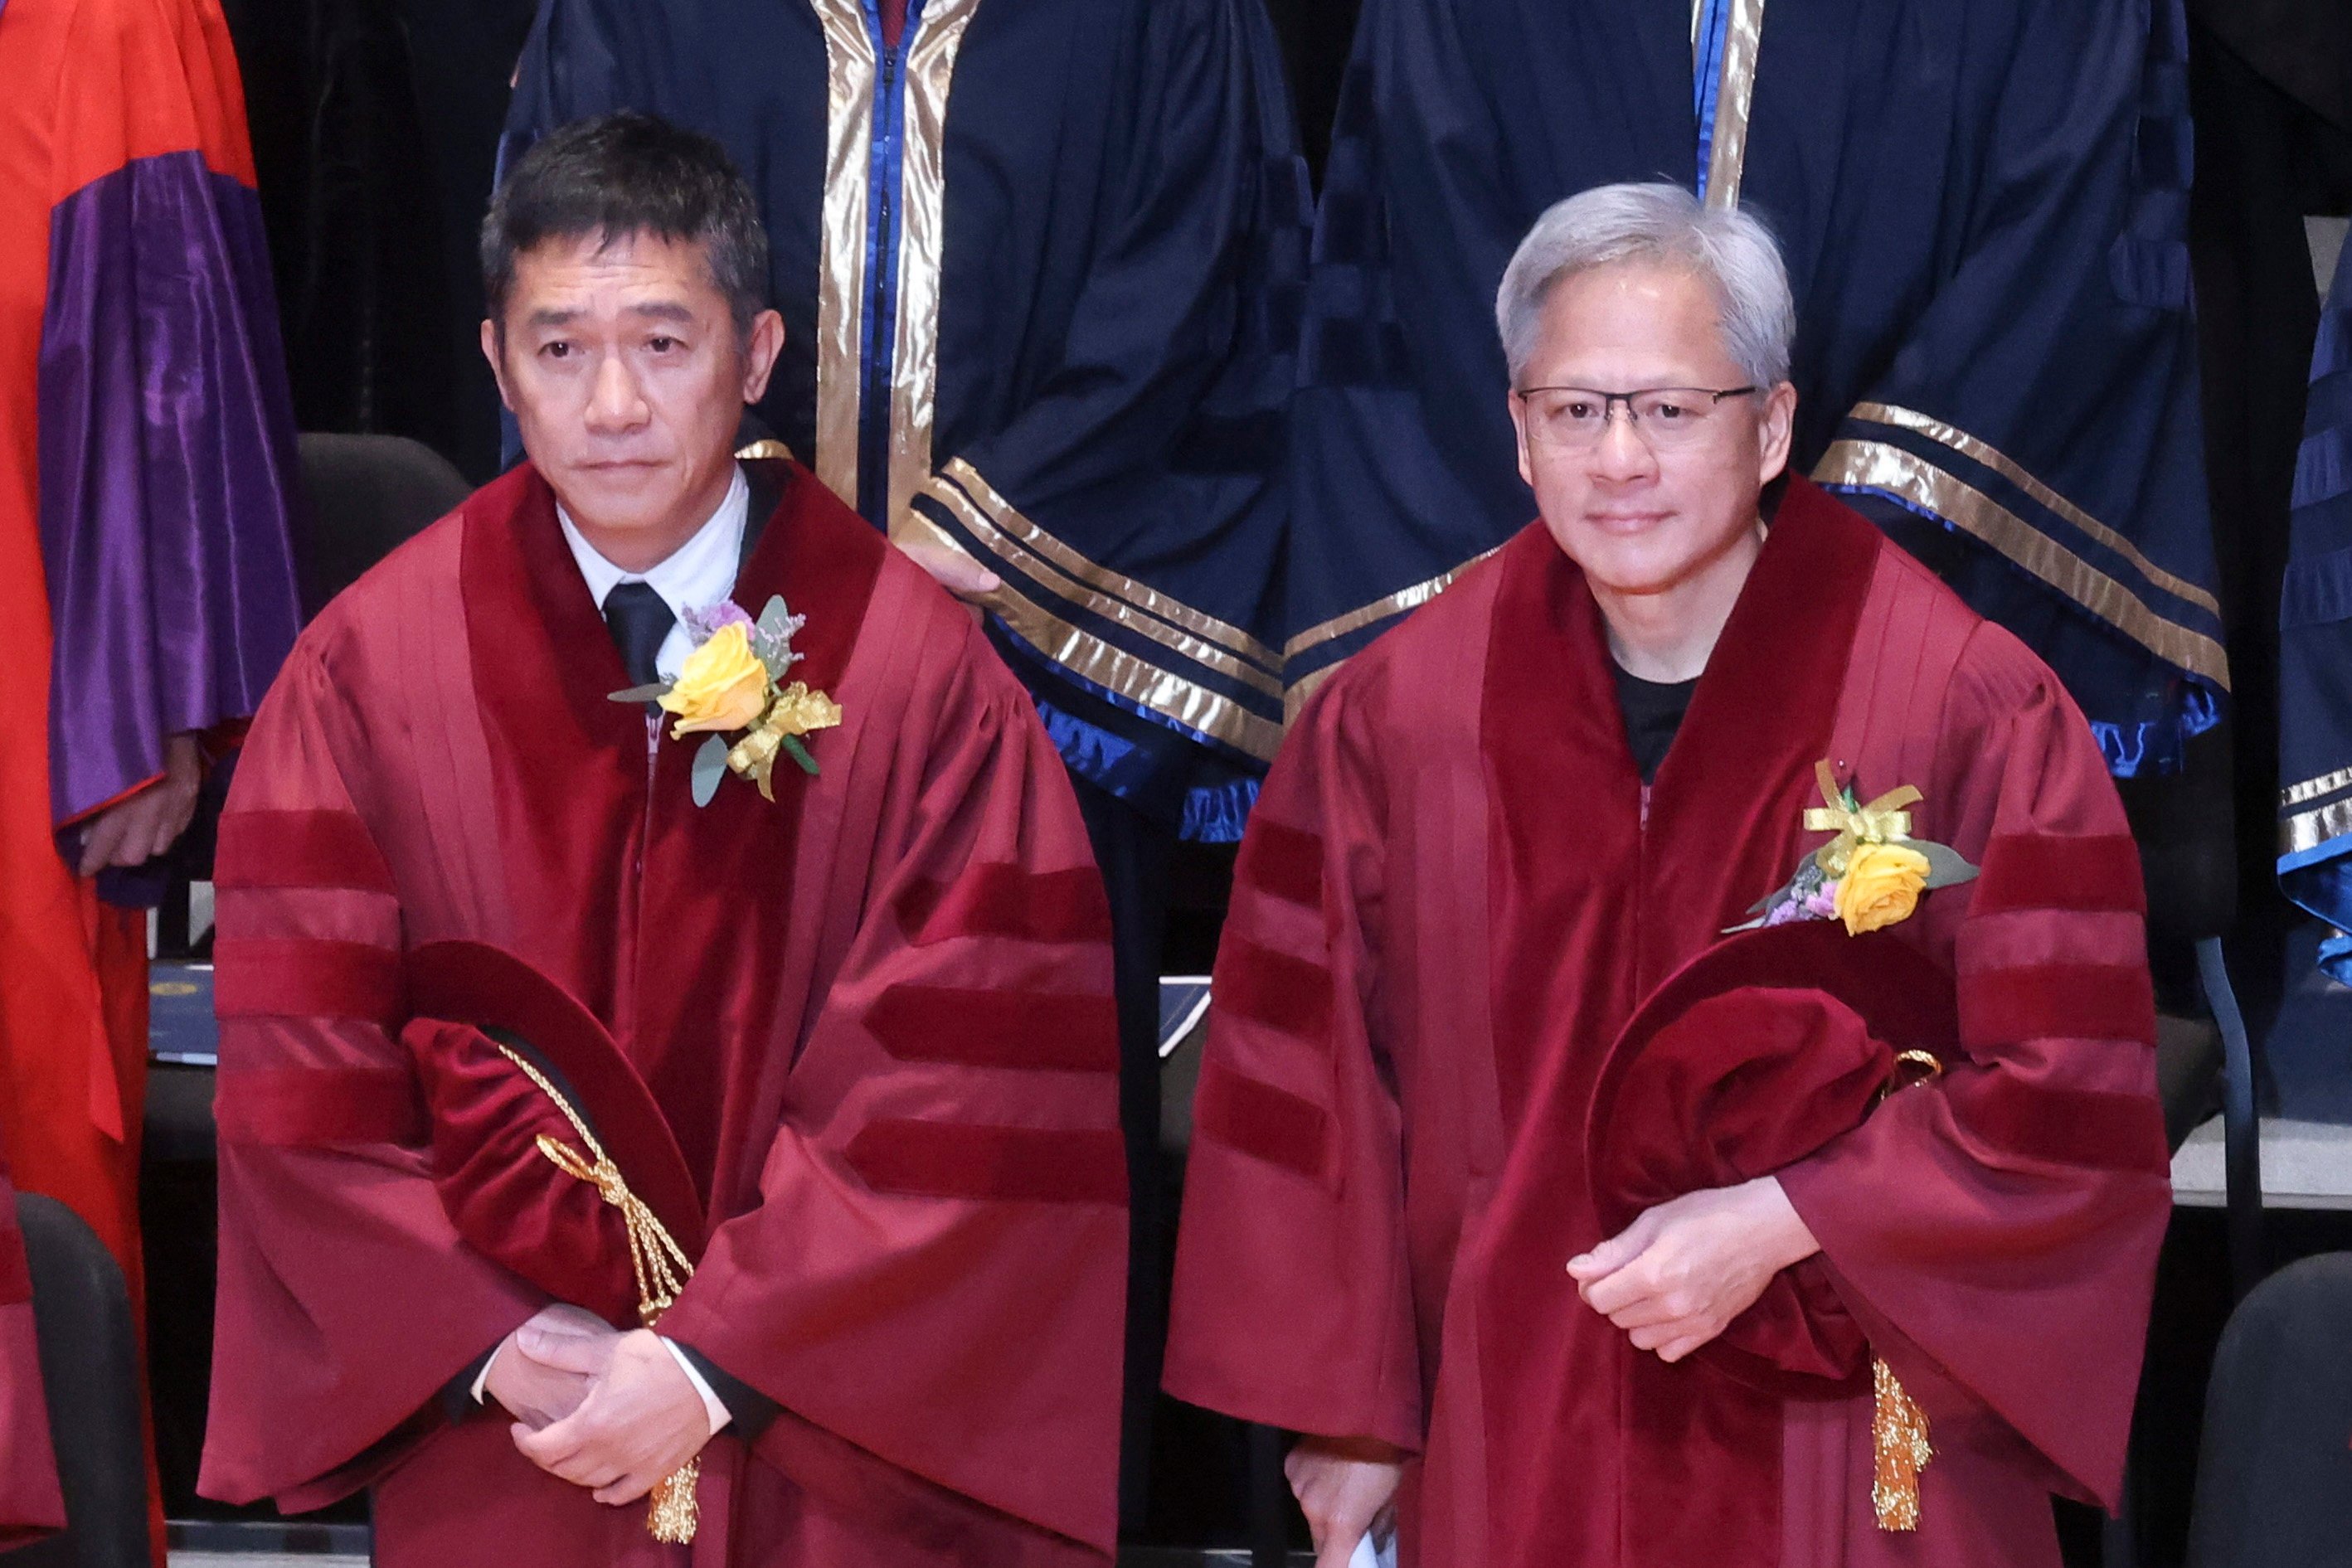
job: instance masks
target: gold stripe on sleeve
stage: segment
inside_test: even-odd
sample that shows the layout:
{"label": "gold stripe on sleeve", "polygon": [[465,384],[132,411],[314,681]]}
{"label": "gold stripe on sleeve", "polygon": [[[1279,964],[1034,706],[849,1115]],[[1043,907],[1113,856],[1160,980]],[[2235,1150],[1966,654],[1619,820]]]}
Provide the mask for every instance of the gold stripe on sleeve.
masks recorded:
{"label": "gold stripe on sleeve", "polygon": [[1817,483],[1883,491],[1918,506],[1952,523],[2172,664],[2228,690],[2227,653],[2213,637],[2158,615],[2131,591],[1987,496],[1916,454],[1885,443],[1843,440],[1834,443],[1814,469]]}

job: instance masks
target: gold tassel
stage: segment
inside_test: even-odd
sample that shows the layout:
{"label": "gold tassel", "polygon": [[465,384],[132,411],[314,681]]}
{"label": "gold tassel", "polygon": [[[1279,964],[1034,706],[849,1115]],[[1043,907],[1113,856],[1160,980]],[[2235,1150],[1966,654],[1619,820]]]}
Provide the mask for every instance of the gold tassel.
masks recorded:
{"label": "gold tassel", "polygon": [[1911,1531],[1917,1528],[1920,1511],[1918,1474],[1934,1458],[1926,1415],[1902,1387],[1892,1368],[1882,1359],[1874,1359],[1874,1403],[1873,1429],[1875,1460],[1872,1498],[1879,1529],[1891,1531]]}
{"label": "gold tassel", "polygon": [[653,1540],[664,1544],[689,1544],[694,1541],[699,1522],[696,1490],[698,1476],[698,1455],[656,1483],[649,1498],[647,1530]]}
{"label": "gold tassel", "polygon": [[[532,1064],[503,1043],[492,1043],[546,1095],[572,1124],[588,1153],[584,1155],[546,1134],[535,1140],[540,1152],[562,1171],[597,1188],[601,1197],[622,1213],[628,1239],[642,1323],[650,1330],[674,1301],[693,1267],[653,1210],[632,1192],[580,1114]],[[698,1528],[698,1488],[699,1470],[698,1455],[656,1483],[649,1496],[646,1527],[654,1541],[666,1544],[691,1544]]]}

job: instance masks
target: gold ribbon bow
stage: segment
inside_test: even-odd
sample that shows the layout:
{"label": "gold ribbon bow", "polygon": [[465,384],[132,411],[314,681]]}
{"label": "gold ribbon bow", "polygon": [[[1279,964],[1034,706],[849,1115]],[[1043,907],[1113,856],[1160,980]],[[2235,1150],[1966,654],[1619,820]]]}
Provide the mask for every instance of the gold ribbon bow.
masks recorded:
{"label": "gold ribbon bow", "polygon": [[1851,854],[1859,844],[1899,842],[1910,837],[1911,819],[1906,808],[1923,799],[1920,789],[1906,784],[1858,807],[1849,805],[1846,793],[1838,787],[1827,758],[1816,763],[1816,779],[1826,805],[1806,810],[1802,823],[1807,831],[1830,831],[1838,835],[1816,853],[1816,862],[1824,873],[1833,878],[1843,876]]}
{"label": "gold ribbon bow", "polygon": [[[556,1105],[579,1135],[586,1154],[542,1133],[535,1142],[540,1152],[562,1171],[595,1187],[603,1200],[619,1210],[624,1220],[639,1300],[638,1310],[642,1324],[649,1330],[675,1301],[693,1265],[650,1207],[633,1193],[581,1115],[534,1065],[503,1043],[492,1043]],[[699,1521],[696,1492],[699,1474],[698,1455],[656,1484],[648,1501],[647,1530],[655,1541],[667,1544],[688,1544],[695,1539]]]}
{"label": "gold ribbon bow", "polygon": [[813,773],[815,766],[796,737],[818,729],[836,727],[842,722],[842,709],[826,693],[812,690],[797,680],[777,693],[762,719],[728,750],[726,763],[733,771],[757,784],[765,799],[773,800],[772,775],[778,751],[789,749],[802,768]]}

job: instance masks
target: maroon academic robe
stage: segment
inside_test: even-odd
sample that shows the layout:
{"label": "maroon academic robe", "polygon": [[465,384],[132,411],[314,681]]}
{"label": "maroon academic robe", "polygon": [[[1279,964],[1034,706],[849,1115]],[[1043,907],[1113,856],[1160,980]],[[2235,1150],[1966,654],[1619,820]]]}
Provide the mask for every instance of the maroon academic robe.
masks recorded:
{"label": "maroon academic robe", "polygon": [[0,1158],[0,1550],[20,1545],[64,1525],[64,1510],[54,1462],[34,1324],[30,1279],[5,1158]]}
{"label": "maroon academic robe", "polygon": [[[2115,1501],[2169,1188],[2154,1082],[2137,859],[2090,732],[2049,671],[1850,510],[1795,481],[1646,799],[1625,740],[1597,608],[1575,567],[1537,525],[1335,676],[1301,716],[1253,819],[1216,975],[1216,1019],[1200,1080],[1166,1384],[1181,1398],[1303,1432],[1381,1438],[1415,1452],[1400,1500],[1402,1562],[1454,1568],[2057,1563],[2048,1491]],[[1984,870],[1978,883],[1933,892],[1895,933],[1957,977],[1958,1056],[1937,1083],[1904,1091],[1780,1178],[1823,1249],[1773,1291],[1769,1322],[1735,1323],[1745,1348],[1802,1363],[1811,1344],[1868,1343],[1928,1412],[1935,1450],[1913,1535],[1875,1528],[1868,1394],[1801,1399],[1759,1394],[1704,1357],[1665,1366],[1580,1302],[1564,1263],[1604,1237],[1584,1163],[1589,1108],[1602,1055],[1642,998],[1780,884],[1827,836],[1801,829],[1824,758],[1863,799],[1915,784],[1914,835],[1950,844]]]}
{"label": "maroon academic robe", "polygon": [[[691,737],[649,749],[644,708],[606,700],[627,678],[557,526],[550,490],[528,465],[494,483],[371,573],[311,626],[254,727],[221,832],[219,925],[221,1264],[205,1492],[302,1509],[372,1485],[379,1564],[1047,1564],[1100,1561],[1112,1543],[1126,1223],[1107,912],[1073,796],[1031,706],[965,613],[798,466],[772,465],[782,498],[743,570],[735,597],[755,614],[773,593],[807,619],[793,675],[838,698],[844,724],[809,737],[819,777],[780,763],[773,802],[730,776],[706,809],[690,803]],[[608,1029],[657,1101],[706,1203],[709,1245],[661,1330],[782,1406],[751,1450],[730,1427],[703,1450],[700,1533],[691,1549],[654,1545],[638,1506],[611,1510],[525,1461],[495,1409],[447,1426],[443,1385],[547,1299],[459,1239],[435,1187],[426,1114],[402,1027],[402,952],[446,937],[500,946],[562,986]]]}

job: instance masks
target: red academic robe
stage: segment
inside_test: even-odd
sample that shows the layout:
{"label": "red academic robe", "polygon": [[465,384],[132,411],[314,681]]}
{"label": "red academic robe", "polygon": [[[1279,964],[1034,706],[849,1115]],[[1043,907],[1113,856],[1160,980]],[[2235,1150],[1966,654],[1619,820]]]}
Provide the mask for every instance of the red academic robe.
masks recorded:
{"label": "red academic robe", "polygon": [[21,1544],[63,1526],[65,1518],[52,1450],[34,1325],[30,1279],[5,1158],[0,1160],[0,1551]]}
{"label": "red academic robe", "polygon": [[[1216,974],[1218,1012],[1199,1084],[1166,1385],[1181,1398],[1307,1433],[1379,1437],[1413,1451],[1400,1504],[1402,1562],[1450,1568],[1682,1568],[1687,1564],[2056,1563],[2048,1491],[2115,1502],[2168,1192],[2154,1076],[2137,860],[2091,733],[2049,671],[1845,507],[1794,481],[1660,771],[1645,792],[1625,743],[1598,611],[1578,571],[1537,525],[1347,667],[1306,710],[1253,820]],[[1904,1091],[1780,1178],[1823,1249],[1774,1300],[1772,1322],[1738,1324],[1744,1349],[1805,1358],[1773,1334],[1869,1343],[1929,1414],[1934,1447],[1916,1534],[1880,1531],[1871,1511],[1872,1404],[1866,1392],[1807,1400],[1760,1395],[1703,1357],[1667,1367],[1581,1303],[1563,1264],[1604,1237],[1583,1158],[1602,1055],[1644,996],[1780,885],[1824,836],[1801,829],[1823,758],[1866,800],[1907,782],[1925,791],[1912,828],[1984,868],[1976,883],[1931,892],[1895,933],[1956,977],[1959,1054],[1935,1085]]]}
{"label": "red academic robe", "polygon": [[[690,802],[691,737],[648,747],[644,710],[606,700],[626,676],[556,524],[551,490],[527,465],[484,489],[339,598],[307,632],[251,732],[221,834],[217,958],[222,1210],[215,1363],[203,1490],[304,1509],[371,1484],[379,1563],[1037,1564],[1101,1561],[1112,1544],[1126,1221],[1108,915],[1074,799],[1028,700],[962,611],[800,467],[761,465],[782,497],[743,569],[735,597],[755,614],[773,593],[807,619],[793,675],[840,701],[844,724],[809,737],[819,776],[781,764],[772,803],[731,776],[705,809]],[[446,938],[498,946],[563,987],[599,1019],[652,1091],[705,1201],[709,1247],[661,1329],[782,1406],[751,1450],[730,1427],[703,1450],[700,1532],[691,1549],[653,1544],[640,1508],[609,1509],[524,1460],[496,1410],[445,1424],[443,1385],[547,1299],[459,1238],[435,1188],[430,1125],[401,1028],[402,952]]]}

